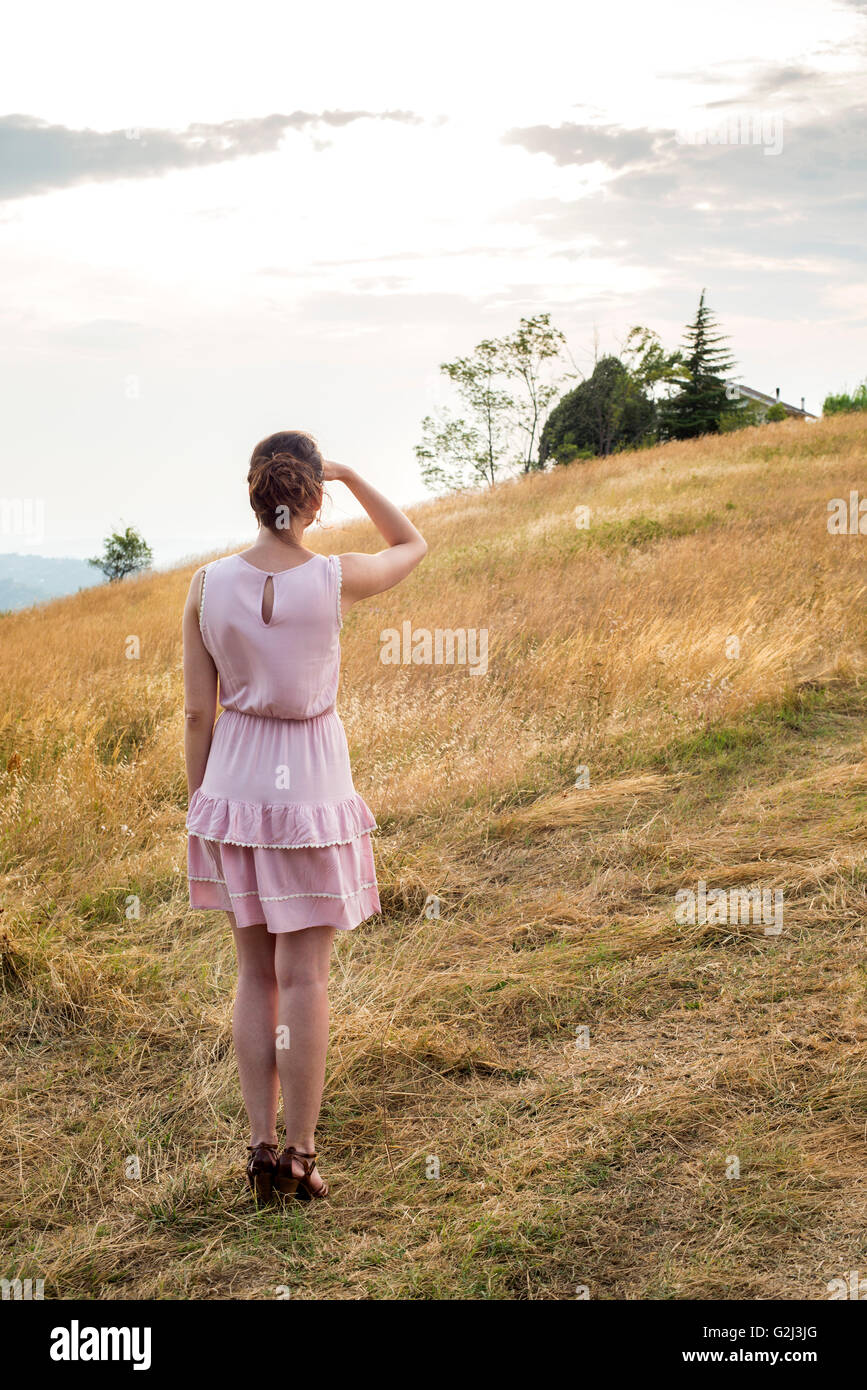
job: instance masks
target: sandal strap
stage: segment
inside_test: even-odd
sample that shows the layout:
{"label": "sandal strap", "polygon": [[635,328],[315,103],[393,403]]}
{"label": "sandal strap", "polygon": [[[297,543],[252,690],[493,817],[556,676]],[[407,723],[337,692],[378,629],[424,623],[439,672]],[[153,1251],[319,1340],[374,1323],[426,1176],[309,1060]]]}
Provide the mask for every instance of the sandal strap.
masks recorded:
{"label": "sandal strap", "polygon": [[290,1145],[285,1147],[282,1156],[287,1157],[290,1161],[290,1165],[293,1159],[297,1159],[301,1164],[303,1171],[303,1175],[305,1179],[309,1178],[316,1166],[316,1162],[318,1155],[316,1152],[310,1153],[306,1153]]}
{"label": "sandal strap", "polygon": [[281,1153],[279,1161],[282,1167],[284,1160],[288,1160],[290,1171],[293,1161],[297,1160],[302,1168],[302,1175],[296,1182],[305,1184],[311,1198],[323,1198],[328,1196],[329,1188],[327,1183],[321,1181],[321,1186],[315,1190],[310,1184],[310,1180],[315,1169],[318,1156],[317,1152],[309,1153],[298,1150],[294,1145],[286,1145]]}

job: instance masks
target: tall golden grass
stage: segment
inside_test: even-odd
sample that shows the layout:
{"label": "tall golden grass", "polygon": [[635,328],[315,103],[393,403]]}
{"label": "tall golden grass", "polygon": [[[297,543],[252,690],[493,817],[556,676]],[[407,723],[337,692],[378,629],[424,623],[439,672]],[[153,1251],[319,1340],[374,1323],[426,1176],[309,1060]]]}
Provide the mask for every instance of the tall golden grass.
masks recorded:
{"label": "tall golden grass", "polygon": [[[865,537],[828,535],[827,502],[859,486],[867,431],[857,416],[807,426],[792,422],[575,465],[414,509],[431,552],[407,583],[348,614],[339,709],[349,736],[356,784],[374,811],[383,914],[337,942],[332,984],[333,1036],[319,1147],[335,1196],[326,1211],[254,1212],[239,1180],[246,1137],[231,1048],[232,946],[225,919],[186,906],[180,614],[194,563],[0,617],[0,882],[6,1173],[3,1275],[46,1279],[46,1297],[270,1298],[284,1284],[299,1298],[571,1298],[580,1284],[601,1298],[816,1298],[863,1257],[863,938],[865,867]],[[768,938],[760,926],[678,925],[674,894],[698,882],[783,889],[785,932]],[[464,665],[383,664],[381,634],[408,621],[414,629],[488,629],[488,674],[474,677]],[[318,532],[311,544],[327,552],[375,548],[373,528],[361,522]]]}

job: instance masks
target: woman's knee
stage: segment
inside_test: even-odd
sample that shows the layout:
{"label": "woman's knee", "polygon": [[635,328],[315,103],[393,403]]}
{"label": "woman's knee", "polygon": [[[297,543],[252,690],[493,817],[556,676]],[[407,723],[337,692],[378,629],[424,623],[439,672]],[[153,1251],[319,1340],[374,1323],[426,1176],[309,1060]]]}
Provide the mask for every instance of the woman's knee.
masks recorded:
{"label": "woman's knee", "polygon": [[277,984],[273,960],[257,960],[238,960],[238,982],[246,987],[255,988],[264,992],[276,990]]}
{"label": "woman's knee", "polygon": [[334,928],[310,928],[305,930],[279,936],[276,944],[274,963],[276,977],[280,989],[293,988],[316,990],[327,990],[330,970],[330,953]]}
{"label": "woman's knee", "polygon": [[239,980],[266,988],[275,986],[275,945],[273,936],[268,933],[264,923],[241,929],[235,929],[234,933],[235,937]]}
{"label": "woman's knee", "polygon": [[329,970],[327,964],[323,966],[312,962],[291,960],[275,963],[275,973],[277,984],[279,989],[327,990],[329,978]]}

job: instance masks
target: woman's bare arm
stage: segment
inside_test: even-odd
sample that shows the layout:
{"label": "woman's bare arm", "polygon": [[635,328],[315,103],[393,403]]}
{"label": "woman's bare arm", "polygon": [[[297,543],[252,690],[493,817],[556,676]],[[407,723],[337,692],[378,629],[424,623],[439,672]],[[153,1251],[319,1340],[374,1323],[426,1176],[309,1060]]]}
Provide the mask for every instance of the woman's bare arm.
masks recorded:
{"label": "woman's bare arm", "polygon": [[356,601],[390,589],[402,581],[420,562],[428,551],[427,543],[407,516],[381,493],[350,468],[330,461],[324,463],[325,481],[342,481],[358,500],[386,542],[388,548],[375,554],[354,552],[341,555],[342,581],[342,605],[344,612]]}
{"label": "woman's bare arm", "polygon": [[199,569],[193,576],[183,615],[185,710],[185,731],[184,746],[188,794],[190,798],[202,783],[211,743],[216,712],[218,679],[215,665],[203,642],[199,624],[199,609],[203,569]]}

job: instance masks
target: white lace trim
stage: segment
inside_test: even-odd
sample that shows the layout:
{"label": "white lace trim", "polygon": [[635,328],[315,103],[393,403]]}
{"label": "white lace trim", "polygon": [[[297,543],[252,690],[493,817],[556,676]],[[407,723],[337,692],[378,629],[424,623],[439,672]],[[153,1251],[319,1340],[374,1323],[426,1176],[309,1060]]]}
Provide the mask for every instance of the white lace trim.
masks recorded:
{"label": "white lace trim", "polygon": [[379,827],[375,824],[368,830],[361,830],[348,839],[325,842],[310,842],[293,845],[285,845],[261,844],[250,842],[240,842],[232,840],[214,840],[197,832],[187,830],[187,835],[207,841],[211,839],[211,843],[230,844],[242,847],[291,850],[301,848],[321,848],[349,844],[363,835],[368,835]]}
{"label": "white lace trim", "polygon": [[205,588],[207,573],[207,566],[205,566],[202,573],[199,607],[199,626],[201,631],[202,625]]}
{"label": "white lace trim", "polygon": [[377,887],[376,882],[364,883],[357,889],[345,894],[318,892],[298,893],[275,896],[264,896],[253,890],[242,892],[231,892],[223,879],[201,878],[190,875],[191,881],[216,883],[225,888],[228,896],[232,899],[258,895],[260,902],[271,902],[284,901],[301,898],[324,898],[344,901],[358,895],[363,892]]}
{"label": "white lace trim", "polygon": [[334,555],[333,558],[337,567],[338,579],[337,598],[336,602],[337,608],[338,628],[342,628],[343,622],[341,610],[342,592],[342,567],[339,555]]}
{"label": "white lace trim", "polygon": [[313,897],[314,898],[325,898],[344,901],[377,886],[375,882],[362,884],[359,888],[346,894],[322,893],[311,892],[307,893],[299,893],[277,896],[260,896],[260,902],[269,902],[284,901],[292,899]]}

